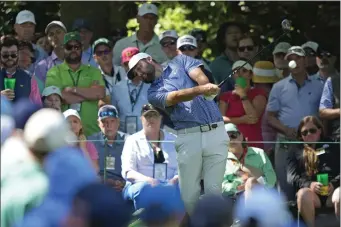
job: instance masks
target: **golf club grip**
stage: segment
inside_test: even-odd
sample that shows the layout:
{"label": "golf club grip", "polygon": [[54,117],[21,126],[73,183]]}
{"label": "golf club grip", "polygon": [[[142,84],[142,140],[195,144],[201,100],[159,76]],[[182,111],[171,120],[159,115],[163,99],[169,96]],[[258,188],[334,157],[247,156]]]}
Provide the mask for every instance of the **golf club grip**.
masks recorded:
{"label": "golf club grip", "polygon": [[272,42],[266,46],[264,47],[259,51],[251,58],[247,59],[243,65],[239,67],[235,70],[230,73],[221,83],[219,83],[218,87],[220,87],[234,74],[241,68],[247,64],[253,65],[249,62],[251,62],[261,53],[266,49],[270,47],[272,45],[278,42],[280,39],[281,38],[289,32],[287,31],[286,31],[283,33]]}

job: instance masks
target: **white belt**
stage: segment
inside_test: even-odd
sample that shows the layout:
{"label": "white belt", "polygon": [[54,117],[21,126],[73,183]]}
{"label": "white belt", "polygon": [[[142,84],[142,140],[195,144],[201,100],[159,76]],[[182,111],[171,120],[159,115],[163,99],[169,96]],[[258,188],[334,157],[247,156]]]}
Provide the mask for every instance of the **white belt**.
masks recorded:
{"label": "white belt", "polygon": [[177,134],[188,134],[186,133],[206,132],[216,129],[221,126],[224,126],[224,123],[222,122],[217,122],[215,123],[207,124],[199,126],[188,128],[177,130]]}

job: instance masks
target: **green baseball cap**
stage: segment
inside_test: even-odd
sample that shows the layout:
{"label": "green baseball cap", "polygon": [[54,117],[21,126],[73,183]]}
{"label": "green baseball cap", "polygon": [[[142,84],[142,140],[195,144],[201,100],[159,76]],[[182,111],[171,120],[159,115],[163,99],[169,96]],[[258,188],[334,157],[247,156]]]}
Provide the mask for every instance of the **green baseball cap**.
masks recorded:
{"label": "green baseball cap", "polygon": [[239,131],[236,125],[232,123],[227,123],[229,124],[225,124],[225,127],[224,125],[226,132],[239,132]]}
{"label": "green baseball cap", "polygon": [[68,42],[73,40],[76,41],[81,42],[81,40],[79,32],[68,32],[70,33],[66,33],[64,36],[64,40],[63,43],[64,45],[68,43]]}
{"label": "green baseball cap", "polygon": [[102,44],[106,45],[110,48],[112,48],[111,42],[107,39],[105,38],[100,38],[96,40],[93,44],[93,51],[95,51],[95,49],[98,45]]}

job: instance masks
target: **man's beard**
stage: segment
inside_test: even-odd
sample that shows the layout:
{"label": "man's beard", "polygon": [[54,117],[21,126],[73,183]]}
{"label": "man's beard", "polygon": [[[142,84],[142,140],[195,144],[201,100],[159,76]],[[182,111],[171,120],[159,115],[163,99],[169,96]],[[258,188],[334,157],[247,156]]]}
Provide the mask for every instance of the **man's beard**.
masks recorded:
{"label": "man's beard", "polygon": [[[1,59],[1,64],[3,67],[3,68],[7,69],[17,67],[18,65],[18,58],[15,60],[10,60],[2,61]],[[13,62],[10,64],[8,64],[9,61]]]}
{"label": "man's beard", "polygon": [[77,64],[81,62],[82,54],[78,55],[80,56],[75,57],[71,57],[71,54],[67,55],[66,54],[65,59],[66,63],[71,64]]}

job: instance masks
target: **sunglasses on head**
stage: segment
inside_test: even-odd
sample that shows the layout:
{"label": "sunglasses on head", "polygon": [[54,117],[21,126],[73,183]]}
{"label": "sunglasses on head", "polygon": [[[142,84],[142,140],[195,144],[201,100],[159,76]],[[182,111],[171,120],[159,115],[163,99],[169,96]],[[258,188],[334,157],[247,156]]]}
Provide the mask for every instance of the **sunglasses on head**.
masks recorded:
{"label": "sunglasses on head", "polygon": [[76,44],[76,45],[67,44],[66,46],[65,44],[65,49],[69,51],[73,50],[73,49],[77,51],[81,49],[81,45]]}
{"label": "sunglasses on head", "polygon": [[8,59],[10,56],[13,60],[14,59],[18,57],[18,54],[14,53],[10,54],[3,54],[1,55],[3,59]]}
{"label": "sunglasses on head", "polygon": [[234,139],[239,138],[237,137],[241,134],[238,132],[228,132],[228,135],[230,139]]}
{"label": "sunglasses on head", "polygon": [[109,50],[105,50],[103,51],[97,51],[94,53],[98,56],[109,55],[111,51]]}
{"label": "sunglasses on head", "polygon": [[254,47],[255,46],[241,46],[237,48],[239,49],[238,50],[241,52],[244,52],[245,50],[249,51],[253,51]]}
{"label": "sunglasses on head", "polygon": [[176,44],[176,41],[175,40],[171,40],[173,41],[163,42],[161,44],[162,47],[166,47],[171,46]]}
{"label": "sunglasses on head", "polygon": [[196,47],[191,45],[186,45],[182,46],[178,49],[181,51],[188,51],[186,50],[192,51],[196,49]]}
{"label": "sunglasses on head", "polygon": [[316,128],[312,128],[304,130],[301,132],[302,137],[303,136],[307,136],[309,134],[314,134],[318,131],[317,130]]}
{"label": "sunglasses on head", "polygon": [[99,117],[102,117],[100,118],[105,117],[115,117],[116,119],[117,115],[114,111],[108,110],[110,111],[104,111],[99,114]]}

